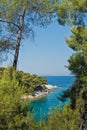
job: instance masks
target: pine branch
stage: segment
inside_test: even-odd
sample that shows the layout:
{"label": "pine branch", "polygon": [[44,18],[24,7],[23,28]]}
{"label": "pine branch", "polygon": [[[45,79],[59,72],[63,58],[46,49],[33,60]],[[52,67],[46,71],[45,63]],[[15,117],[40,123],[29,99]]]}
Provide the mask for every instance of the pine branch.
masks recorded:
{"label": "pine branch", "polygon": [[20,27],[16,24],[12,22],[1,19],[0,18],[0,22],[5,23],[12,24],[19,28]]}

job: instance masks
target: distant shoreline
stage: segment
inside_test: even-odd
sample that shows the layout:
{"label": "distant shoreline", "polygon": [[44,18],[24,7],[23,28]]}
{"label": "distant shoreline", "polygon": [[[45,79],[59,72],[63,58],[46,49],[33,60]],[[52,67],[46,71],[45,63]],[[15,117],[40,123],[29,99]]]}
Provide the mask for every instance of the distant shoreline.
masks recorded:
{"label": "distant shoreline", "polygon": [[22,96],[22,99],[36,99],[41,98],[47,95],[48,95],[49,92],[54,89],[58,89],[61,88],[57,86],[53,86],[48,84],[49,85],[45,85],[46,89],[45,89],[41,91],[35,91],[34,94],[30,95],[26,95],[26,94]]}

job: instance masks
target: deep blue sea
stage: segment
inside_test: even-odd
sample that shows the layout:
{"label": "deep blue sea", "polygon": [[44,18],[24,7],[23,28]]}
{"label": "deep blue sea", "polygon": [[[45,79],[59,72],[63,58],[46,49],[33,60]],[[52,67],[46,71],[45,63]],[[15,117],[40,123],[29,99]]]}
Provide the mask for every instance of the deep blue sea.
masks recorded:
{"label": "deep blue sea", "polygon": [[[55,89],[50,92],[49,93],[48,95],[40,99],[34,100],[31,104],[30,106],[34,108],[35,116],[36,114],[36,119],[38,120],[42,118],[44,118],[50,113],[51,109],[52,109],[57,106],[61,103],[58,99],[57,97],[61,94],[59,93],[63,93],[61,92],[67,89],[71,86],[75,79],[75,77],[71,76],[45,76],[46,80],[47,78],[47,83],[53,85],[61,87],[60,89]],[[64,102],[63,101],[62,105],[66,104]]]}

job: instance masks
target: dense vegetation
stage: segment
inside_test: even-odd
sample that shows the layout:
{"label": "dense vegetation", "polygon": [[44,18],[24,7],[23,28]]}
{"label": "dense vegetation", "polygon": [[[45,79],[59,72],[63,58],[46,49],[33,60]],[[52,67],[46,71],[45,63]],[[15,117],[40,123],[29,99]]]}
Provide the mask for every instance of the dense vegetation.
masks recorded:
{"label": "dense vegetation", "polygon": [[46,125],[43,130],[77,130],[79,128],[79,124],[81,121],[80,115],[78,109],[77,110],[73,110],[70,108],[70,104],[68,104],[64,107],[63,111],[61,107],[57,108],[56,109],[51,115],[49,115]]}
{"label": "dense vegetation", "polygon": [[[21,99],[22,95],[24,94],[26,90],[24,86],[20,84],[17,78],[16,77],[16,72],[11,69],[13,68],[8,69],[4,70],[2,77],[0,79],[0,129],[3,130],[7,130],[5,129],[10,130],[23,129],[27,129],[28,127],[29,120],[33,120],[32,119],[29,114],[28,112],[27,114],[26,104],[27,106],[27,101],[25,102],[22,100]],[[29,119],[28,117],[27,115],[29,115]]]}
{"label": "dense vegetation", "polygon": [[[29,94],[34,92],[34,91],[38,86],[42,86],[43,88],[44,89],[45,89],[44,85],[47,83],[46,79],[42,77],[40,77],[36,75],[35,74],[31,75],[28,73],[26,73],[22,71],[17,71],[19,70],[15,71],[14,69],[11,68],[13,67],[7,67],[9,68],[4,69],[6,68],[0,68],[0,75],[1,73],[0,78],[2,80],[4,76],[4,70],[5,71],[7,71],[7,73],[5,73],[5,76],[6,74],[8,79],[9,77],[11,81],[11,79],[13,80],[14,79],[15,81],[16,79],[16,83],[17,82],[19,86],[24,86],[24,87],[26,91],[25,93]],[[12,74],[10,73],[12,73],[15,72],[14,77],[12,78]]]}
{"label": "dense vegetation", "polygon": [[[87,110],[87,18],[86,20],[87,14],[87,1],[85,0],[74,0],[68,1],[70,0],[65,0],[63,1],[60,2],[59,16],[60,14],[59,20],[63,25],[67,23],[73,25],[74,25],[71,30],[71,34],[69,39],[66,39],[66,41],[69,47],[74,51],[73,55],[69,58],[68,62],[69,62],[68,68],[71,72],[73,74],[76,76],[76,80],[75,81],[70,88],[61,95],[61,99],[64,100],[68,97],[71,99],[71,108],[74,110],[79,109],[80,115],[83,121],[82,122],[80,125],[80,129],[85,128],[87,124],[87,120],[86,116]],[[69,4],[69,9],[68,7]]]}
{"label": "dense vegetation", "polygon": [[[3,130],[7,129],[8,130],[37,130],[35,129],[42,130],[61,130],[64,128],[67,130],[67,128],[72,128],[69,130],[75,130],[80,121],[79,112],[78,110],[73,111],[69,106],[71,105],[67,104],[63,111],[61,107],[57,108],[56,108],[55,112],[43,121],[37,122],[33,113],[32,109],[30,109],[26,106],[28,106],[30,101],[28,100],[23,100],[22,98],[23,94],[27,93],[31,93],[33,89],[34,91],[35,85],[45,84],[46,82],[47,81],[43,78],[42,77],[38,77],[35,75],[29,76],[31,75],[27,73],[27,74],[20,71],[15,71],[13,68],[9,67],[5,69],[3,68],[0,69],[0,72],[2,72],[2,75],[0,79],[0,129]],[[29,84],[31,84],[30,88],[29,85]],[[63,121],[63,126],[62,124]],[[78,118],[75,118],[76,117]]]}

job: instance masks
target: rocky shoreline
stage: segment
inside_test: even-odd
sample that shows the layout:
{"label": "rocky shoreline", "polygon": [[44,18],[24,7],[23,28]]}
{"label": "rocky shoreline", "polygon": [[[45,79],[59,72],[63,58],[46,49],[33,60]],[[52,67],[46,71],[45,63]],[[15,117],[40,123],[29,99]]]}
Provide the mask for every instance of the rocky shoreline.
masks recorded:
{"label": "rocky shoreline", "polygon": [[43,97],[47,95],[51,90],[55,89],[59,89],[61,87],[55,86],[54,86],[47,84],[49,85],[45,85],[46,89],[39,91],[41,90],[36,91],[31,95],[26,95],[26,94],[22,96],[22,99],[35,99]]}

